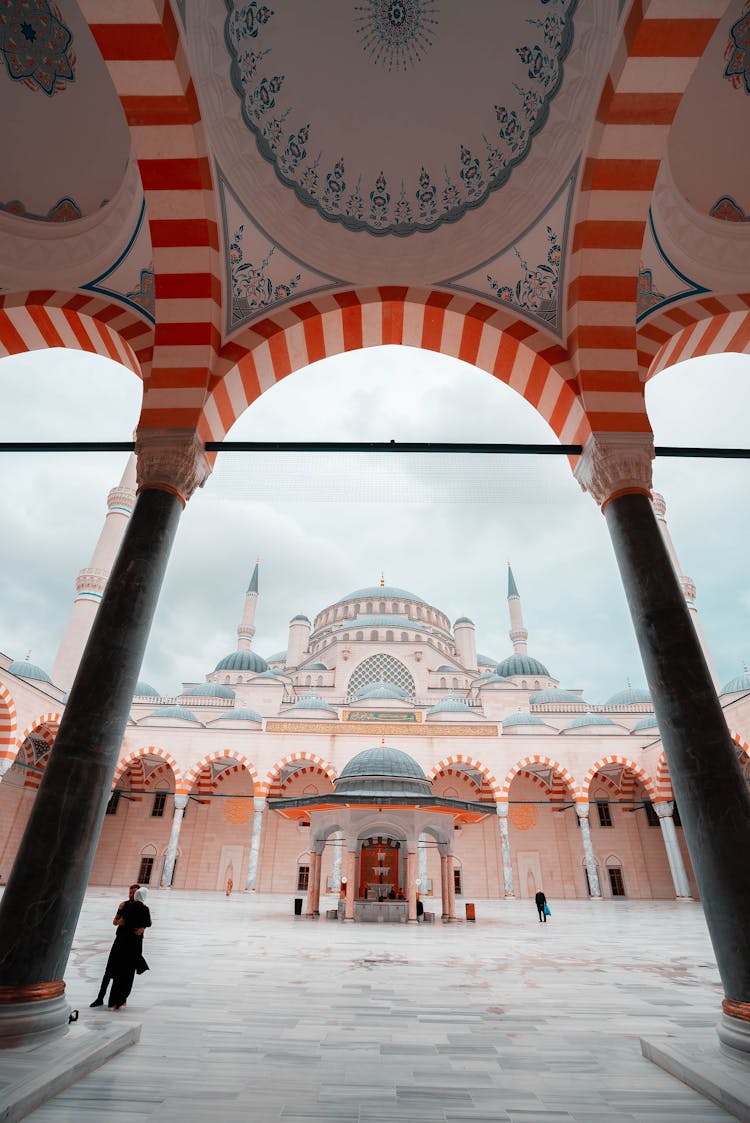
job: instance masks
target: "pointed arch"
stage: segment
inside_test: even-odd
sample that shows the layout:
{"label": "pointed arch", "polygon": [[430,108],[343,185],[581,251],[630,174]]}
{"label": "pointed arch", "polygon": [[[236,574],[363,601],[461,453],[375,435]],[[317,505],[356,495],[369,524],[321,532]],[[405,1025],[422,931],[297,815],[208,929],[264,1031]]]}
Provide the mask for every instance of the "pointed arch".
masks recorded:
{"label": "pointed arch", "polygon": [[519,773],[530,769],[531,765],[542,765],[551,769],[553,776],[553,784],[550,791],[561,797],[562,802],[566,797],[570,802],[577,801],[576,784],[570,772],[555,759],[541,754],[534,754],[516,762],[507,773],[501,787],[498,802],[508,802],[510,786],[513,780]]}
{"label": "pointed arch", "polygon": [[578,798],[580,802],[588,802],[591,783],[596,773],[609,765],[614,764],[630,770],[634,775],[638,777],[652,800],[656,799],[657,792],[656,785],[652,777],[647,774],[643,768],[630,759],[616,754],[601,758],[590,767],[585,776],[579,792]]}
{"label": "pointed arch", "polygon": [[489,767],[481,762],[465,754],[456,754],[442,758],[430,771],[427,776],[428,780],[432,781],[453,768],[464,766],[480,773],[483,780],[483,789],[485,785],[490,791],[495,802],[500,802],[502,797],[500,787],[496,778]]}
{"label": "pointed arch", "polygon": [[58,731],[62,715],[60,712],[48,712],[40,715],[25,729],[22,735],[18,740],[18,745],[23,744],[30,735],[35,734],[43,738],[47,743],[51,749]]}
{"label": "pointed arch", "polygon": [[244,768],[251,778],[255,795],[261,784],[260,777],[253,763],[243,755],[228,749],[224,749],[208,753],[186,771],[181,787],[177,789],[181,794],[188,794],[190,789],[198,780],[203,769],[208,767],[215,762],[226,760],[228,769],[234,763]]}
{"label": "pointed arch", "polygon": [[674,798],[671,779],[664,751],[663,750],[657,763],[656,772],[656,785],[657,799],[660,801],[668,801]]}
{"label": "pointed arch", "polygon": [[708,297],[674,307],[644,324],[639,332],[639,367],[645,380],[649,380],[662,371],[680,362],[703,356],[728,353],[750,354],[750,293],[731,297]]}
{"label": "pointed arch", "polygon": [[5,686],[0,682],[0,759],[15,761],[18,745],[16,740],[17,714],[14,699]]}
{"label": "pointed arch", "polygon": [[[433,784],[437,780],[445,779],[449,784],[456,783],[456,797],[468,800],[480,800],[483,786],[478,785],[472,776],[458,768],[446,767],[431,777]],[[467,786],[474,790],[467,792]]]}
{"label": "pointed arch", "polygon": [[281,772],[285,767],[298,762],[309,762],[320,768],[325,776],[333,783],[337,778],[338,774],[330,763],[312,753],[301,751],[281,758],[267,773],[264,781],[258,784],[258,795],[267,796],[272,788],[279,780]]}
{"label": "pointed arch", "polygon": [[114,787],[127,769],[136,761],[148,756],[160,758],[170,767],[174,777],[175,785],[175,792],[184,792],[184,783],[181,772],[174,757],[162,747],[150,745],[131,751],[119,761],[114,774],[112,785]]}

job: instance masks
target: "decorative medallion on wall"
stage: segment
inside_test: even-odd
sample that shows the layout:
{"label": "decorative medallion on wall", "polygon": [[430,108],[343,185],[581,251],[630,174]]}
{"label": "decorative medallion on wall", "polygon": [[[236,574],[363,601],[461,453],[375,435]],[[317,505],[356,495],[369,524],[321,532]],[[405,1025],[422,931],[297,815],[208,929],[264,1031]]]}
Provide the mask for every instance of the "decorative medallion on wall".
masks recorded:
{"label": "decorative medallion on wall", "polygon": [[538,811],[535,805],[531,804],[511,804],[509,808],[509,821],[518,831],[525,831],[534,828],[538,821]]}
{"label": "decorative medallion on wall", "polygon": [[18,217],[45,222],[66,222],[73,221],[82,217],[82,212],[72,197],[65,196],[57,201],[46,214],[36,213],[27,209],[24,203],[16,199],[10,200],[6,203],[0,203],[0,210]]}
{"label": "decorative medallion on wall", "polygon": [[743,209],[731,196],[723,195],[714,203],[709,212],[710,216],[726,222],[750,222],[750,214],[747,214]]}
{"label": "decorative medallion on wall", "polygon": [[[281,0],[273,8],[255,1],[226,0],[225,40],[231,59],[231,82],[240,101],[244,124],[254,134],[259,151],[302,203],[350,229],[405,235],[453,221],[484,202],[490,192],[504,185],[547,121],[550,105],[563,81],[563,62],[572,47],[575,0],[529,0],[522,10],[513,8],[504,21],[502,42],[489,4],[471,10],[474,40],[469,45],[462,33],[467,15],[462,5],[439,7],[438,0],[368,0],[355,5],[351,28],[342,20],[326,20],[326,9],[313,5],[292,8]],[[363,72],[358,49],[363,47],[376,65]],[[418,64],[418,81],[403,78]]]}
{"label": "decorative medallion on wall", "polygon": [[704,294],[709,291],[682,272],[668,257],[657,235],[651,211],[649,211],[649,221],[645,232],[638,278],[637,313],[636,322],[639,323],[654,310],[663,308],[688,297]]}
{"label": "decorative medallion on wall", "polygon": [[355,6],[355,23],[362,47],[373,62],[389,71],[396,69],[405,71],[419,62],[432,44],[438,23],[437,15],[439,8],[438,0],[366,0],[366,2]]}
{"label": "decorative medallion on wall", "polygon": [[223,818],[229,823],[238,825],[247,823],[251,818],[253,807],[251,799],[236,797],[230,797],[222,800],[222,808]]}
{"label": "decorative medallion on wall", "polygon": [[744,89],[745,93],[750,94],[750,0],[744,6],[743,13],[730,29],[730,37],[724,56],[727,64],[724,71],[724,75],[736,89]]}
{"label": "decorative medallion on wall", "polygon": [[64,89],[67,84],[75,80],[75,56],[71,49],[73,35],[63,21],[59,8],[45,0],[3,0],[0,4],[0,49],[10,78],[22,83],[32,90],[40,90],[50,97]]}

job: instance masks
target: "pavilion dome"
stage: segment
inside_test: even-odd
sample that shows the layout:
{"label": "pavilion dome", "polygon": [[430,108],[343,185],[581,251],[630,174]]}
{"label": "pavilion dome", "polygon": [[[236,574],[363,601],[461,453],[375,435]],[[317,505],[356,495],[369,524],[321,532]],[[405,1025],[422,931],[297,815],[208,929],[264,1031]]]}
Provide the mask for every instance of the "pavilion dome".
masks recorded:
{"label": "pavilion dome", "polygon": [[152,686],[143,680],[139,680],[136,685],[134,693],[135,696],[148,697],[152,697],[156,698],[160,697],[159,692]]}
{"label": "pavilion dome", "polygon": [[252,650],[239,650],[230,653],[218,662],[215,668],[215,672],[222,671],[236,671],[256,673],[260,673],[268,669],[267,661]]}
{"label": "pavilion dome", "polygon": [[529,695],[529,705],[546,705],[559,703],[564,704],[575,704],[584,705],[586,704],[581,697],[567,690],[556,688],[547,688],[547,689],[535,691]]}
{"label": "pavilion dome", "polygon": [[21,678],[34,680],[48,683],[52,685],[52,681],[48,674],[40,667],[27,661],[23,661],[13,660],[8,667],[9,672]]}
{"label": "pavilion dome", "polygon": [[417,761],[404,752],[384,745],[378,745],[359,753],[347,763],[335,783],[336,795],[397,795],[430,796],[431,785]]}
{"label": "pavilion dome", "polygon": [[614,694],[606,701],[605,705],[610,706],[624,706],[638,704],[650,704],[652,700],[649,691],[643,688],[629,687]]}
{"label": "pavilion dome", "polygon": [[733,693],[745,691],[750,691],[750,672],[746,672],[734,678],[725,684],[721,690],[721,696]]}
{"label": "pavilion dome", "polygon": [[515,653],[496,665],[496,673],[504,677],[517,676],[528,676],[539,675],[551,677],[546,667],[539,661],[528,655]]}
{"label": "pavilion dome", "polygon": [[188,721],[196,724],[200,724],[199,720],[195,716],[190,710],[185,707],[177,705],[172,705],[154,711],[147,715],[147,719],[164,719]]}
{"label": "pavilion dome", "polygon": [[406,700],[407,696],[406,691],[395,683],[385,681],[367,684],[356,693],[355,701],[361,701],[375,699],[391,699]]}
{"label": "pavilion dome", "polygon": [[358,599],[379,598],[406,600],[422,604],[426,602],[422,598],[412,593],[398,587],[387,585],[382,586],[378,585],[355,590],[341,599],[345,601]]}
{"label": "pavilion dome", "polygon": [[255,711],[250,709],[237,709],[222,712],[215,720],[248,721],[258,723],[262,723],[262,716]]}
{"label": "pavilion dome", "polygon": [[232,689],[225,685],[216,683],[201,683],[183,691],[180,695],[179,698],[196,697],[210,697],[228,699],[234,699],[235,693]]}

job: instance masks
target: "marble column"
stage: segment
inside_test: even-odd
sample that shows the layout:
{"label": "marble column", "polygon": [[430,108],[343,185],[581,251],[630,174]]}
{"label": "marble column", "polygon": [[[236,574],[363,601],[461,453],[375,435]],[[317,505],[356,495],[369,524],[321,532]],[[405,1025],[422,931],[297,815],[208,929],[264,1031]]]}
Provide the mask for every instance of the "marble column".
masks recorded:
{"label": "marble column", "polygon": [[245,890],[256,890],[259,856],[262,837],[262,830],[267,802],[265,797],[254,797],[253,803],[254,812],[253,816],[251,841]]}
{"label": "marble column", "polygon": [[310,861],[308,877],[308,883],[306,915],[311,918],[320,913],[316,911],[315,892],[316,886],[319,882],[320,862],[320,855],[313,850],[310,855]]}
{"label": "marble column", "polygon": [[456,921],[455,883],[453,860],[453,856],[448,853],[446,865],[446,875],[448,895],[448,921]]}
{"label": "marble column", "polygon": [[196,487],[202,485],[210,470],[201,443],[193,432],[153,433],[137,436],[140,492],[104,593],[70,693],[57,737],[33,804],[26,829],[0,905],[0,1047],[26,1043],[65,1031],[68,1017],[63,978],[99,836],[155,608],[183,506]]}
{"label": "marble column", "polygon": [[503,872],[504,894],[506,898],[514,898],[514,884],[509,837],[509,826],[508,819],[509,807],[508,803],[497,803],[497,810],[499,824]]}
{"label": "marble column", "polygon": [[345,921],[354,921],[355,884],[357,860],[357,851],[349,851],[347,855],[347,873],[346,896]]}
{"label": "marble column", "polygon": [[185,809],[187,805],[188,794],[175,794],[174,801],[174,809],[170,835],[167,848],[161,881],[161,887],[166,888],[171,887],[178,847],[181,827]]}
{"label": "marble column", "polygon": [[340,831],[334,837],[334,847],[332,876],[333,890],[338,891],[340,887],[342,868],[343,846],[343,835]]}
{"label": "marble column", "polygon": [[441,871],[441,888],[442,910],[442,918],[445,922],[449,917],[448,874],[448,857],[445,853],[440,855]]}
{"label": "marble column", "polygon": [[587,442],[575,473],[582,485],[601,504],[613,545],[653,701],[671,779],[725,995],[718,1031],[721,1045],[750,1061],[750,863],[737,858],[750,852],[750,798],[720,704],[685,599],[650,503],[652,444],[650,435],[594,434]]}
{"label": "marble column", "polygon": [[589,816],[590,806],[588,802],[574,804],[578,818],[589,885],[589,894],[591,898],[602,898],[597,866],[591,837]]}
{"label": "marble column", "polygon": [[674,887],[676,899],[691,899],[688,879],[676,832],[673,815],[674,809],[674,801],[662,801],[652,804],[658,817]]}
{"label": "marble column", "polygon": [[407,856],[405,873],[407,882],[407,894],[408,908],[407,923],[417,923],[416,900],[417,887],[416,886],[417,862],[417,851],[409,851]]}

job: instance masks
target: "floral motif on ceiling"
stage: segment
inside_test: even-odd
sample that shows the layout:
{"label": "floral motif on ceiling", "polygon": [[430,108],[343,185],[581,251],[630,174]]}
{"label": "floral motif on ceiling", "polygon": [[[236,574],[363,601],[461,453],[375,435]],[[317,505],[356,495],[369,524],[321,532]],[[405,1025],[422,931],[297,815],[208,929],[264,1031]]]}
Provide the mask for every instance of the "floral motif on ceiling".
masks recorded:
{"label": "floral motif on ceiling", "polygon": [[546,226],[547,244],[546,259],[530,266],[514,246],[514,253],[520,264],[523,274],[514,286],[499,283],[491,274],[487,274],[487,280],[498,299],[525,311],[534,313],[554,326],[558,327],[558,298],[559,276],[562,253],[560,236],[550,227]]}
{"label": "floral motif on ceiling", "polygon": [[49,96],[64,89],[67,84],[75,80],[75,56],[71,48],[73,36],[63,20],[60,10],[46,0],[0,0],[0,49],[10,78]]}
{"label": "floral motif on ceiling", "polygon": [[730,27],[729,40],[724,56],[726,63],[724,75],[736,89],[744,89],[745,93],[750,94],[750,0],[747,1],[739,19]]}
{"label": "floral motif on ceiling", "polygon": [[[225,40],[231,59],[231,82],[241,102],[243,121],[255,137],[260,154],[272,164],[281,182],[293,189],[300,202],[352,230],[381,234],[406,235],[456,220],[485,201],[490,192],[506,183],[515,167],[528,155],[533,139],[547,121],[550,104],[563,80],[563,63],[573,42],[573,15],[578,0],[534,0],[537,15],[523,19],[526,40],[512,49],[514,80],[483,109],[483,119],[474,139],[458,140],[439,165],[420,150],[419,137],[415,134],[410,166],[395,174],[387,168],[388,153],[384,151],[382,167],[370,174],[352,166],[344,153],[325,153],[319,146],[314,123],[305,119],[309,110],[285,102],[285,73],[279,73],[269,32],[277,15],[276,10],[257,1],[225,0],[228,11],[225,23]],[[426,0],[372,0],[356,6],[352,35],[385,70],[401,70],[421,60],[435,30],[437,5]],[[392,27],[395,20],[411,31],[410,45],[388,46],[385,26]],[[369,35],[361,29],[366,18]]]}
{"label": "floral motif on ceiling", "polygon": [[709,212],[710,216],[727,222],[750,222],[750,214],[746,213],[742,207],[731,196],[723,195],[714,203]]}
{"label": "floral motif on ceiling", "polygon": [[75,200],[67,195],[57,201],[46,214],[36,213],[28,210],[23,202],[16,199],[10,200],[6,203],[0,203],[0,210],[15,216],[37,221],[58,223],[73,221],[82,217],[82,212]]}
{"label": "floral motif on ceiling", "polygon": [[276,248],[272,245],[265,256],[259,262],[246,259],[246,249],[243,244],[244,224],[241,224],[235,232],[230,245],[229,254],[232,288],[232,320],[234,324],[245,320],[254,313],[289,297],[298,286],[301,280],[301,273],[275,282],[271,277],[269,267]]}

